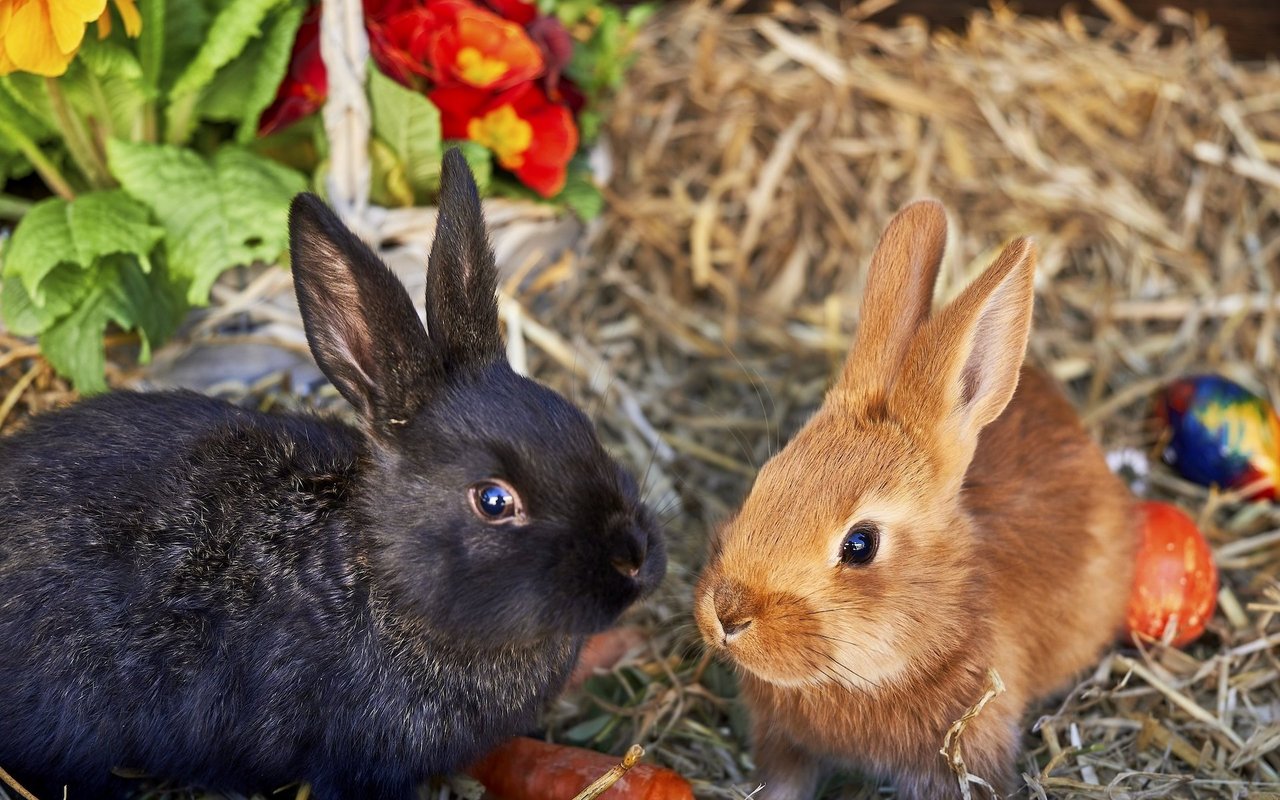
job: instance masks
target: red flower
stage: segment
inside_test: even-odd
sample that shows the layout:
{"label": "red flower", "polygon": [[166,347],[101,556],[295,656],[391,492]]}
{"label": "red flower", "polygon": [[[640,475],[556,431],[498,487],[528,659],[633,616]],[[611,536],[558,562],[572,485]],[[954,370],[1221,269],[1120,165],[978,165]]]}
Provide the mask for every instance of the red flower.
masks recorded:
{"label": "red flower", "polygon": [[375,2],[379,11],[375,14],[369,11],[370,2],[366,2],[366,25],[369,35],[371,52],[376,63],[383,72],[401,84],[412,87],[418,79],[430,77],[426,64],[432,40],[443,22],[425,5],[408,6],[402,2]]}
{"label": "red flower", "polygon": [[276,98],[259,119],[259,136],[270,134],[320,109],[327,96],[327,77],[319,46],[319,21],[320,9],[318,5],[309,11],[299,29],[290,60],[289,69],[278,90]]}
{"label": "red flower", "polygon": [[543,72],[544,64],[541,52],[521,26],[462,0],[437,0],[428,6],[435,17],[428,52],[436,83],[442,85],[461,83],[478,88],[499,91],[534,78]]}
{"label": "red flower", "polygon": [[[568,164],[578,147],[578,133],[573,116],[585,100],[580,90],[562,74],[573,53],[573,41],[558,19],[538,16],[530,0],[484,0],[495,13],[466,0],[363,0],[372,55],[380,70],[401,83],[421,90],[431,86],[428,96],[440,110],[444,138],[470,139],[493,151],[498,163],[539,194],[548,198],[562,191]],[[319,109],[327,96],[327,80],[319,46],[319,7],[312,7],[298,33],[288,73],[260,124],[260,134],[271,133]]]}
{"label": "red flower", "polygon": [[566,77],[561,76],[557,84],[552,88],[548,90],[548,95],[553,101],[566,105],[575,116],[580,113],[587,104],[587,97],[575,83]]}
{"label": "red flower", "polygon": [[537,16],[536,4],[530,0],[484,0],[486,6],[499,15],[520,25],[527,27]]}
{"label": "red flower", "polygon": [[467,139],[477,142],[492,151],[503,168],[513,172],[520,181],[544,197],[552,197],[564,187],[568,163],[578,148],[578,132],[569,108],[551,102],[541,87],[534,82],[528,82],[492,97],[465,87],[444,87],[431,92],[429,98],[441,109],[444,138]]}
{"label": "red flower", "polygon": [[424,0],[363,0],[363,6],[366,22],[371,20],[378,21],[385,20],[398,13],[423,4]]}

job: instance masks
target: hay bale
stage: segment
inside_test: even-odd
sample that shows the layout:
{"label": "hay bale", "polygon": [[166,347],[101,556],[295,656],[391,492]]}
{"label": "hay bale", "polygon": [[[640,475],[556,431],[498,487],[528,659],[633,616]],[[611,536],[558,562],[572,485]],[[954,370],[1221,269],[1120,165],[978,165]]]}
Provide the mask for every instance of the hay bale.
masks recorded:
{"label": "hay bale", "polygon": [[[1019,18],[1003,7],[975,16],[967,33],[930,32],[919,22],[883,29],[820,7],[784,7],[772,16],[736,15],[705,2],[668,7],[643,34],[637,63],[607,123],[616,161],[604,226],[592,260],[556,263],[528,285],[510,284],[501,304],[514,362],[578,400],[644,481],[648,499],[668,521],[673,565],[664,589],[635,616],[655,637],[650,651],[560,702],[550,720],[554,738],[620,752],[640,740],[658,760],[694,778],[700,796],[738,798],[755,787],[731,671],[701,655],[688,606],[709,530],[740,501],[756,469],[815,408],[850,339],[865,262],[886,219],[907,199],[926,194],[942,199],[952,215],[952,240],[938,295],[948,298],[1016,234],[1035,234],[1042,250],[1031,356],[1062,379],[1104,447],[1155,456],[1156,433],[1145,420],[1149,393],[1172,374],[1211,368],[1280,400],[1280,206],[1280,66],[1235,64],[1218,32],[1177,11],[1145,25],[1120,12],[1112,24],[1068,14],[1058,21]],[[1188,485],[1157,464],[1144,491],[1195,511],[1223,569],[1223,595],[1208,637],[1187,651],[1116,649],[1068,696],[1043,708],[1020,765],[1032,797],[1257,797],[1280,791],[1280,510]],[[0,395],[13,411],[39,410],[67,396],[21,341],[0,338]],[[265,382],[233,392],[261,405],[298,405],[286,382]],[[874,797],[877,789],[852,779],[832,785],[846,797]]]}
{"label": "hay bale", "polygon": [[[738,797],[754,788],[730,674],[697,656],[696,632],[657,620],[689,622],[688,601],[709,528],[740,500],[755,469],[817,405],[854,329],[864,266],[885,221],[904,201],[927,194],[941,199],[951,212],[952,240],[937,295],[950,298],[1014,235],[1034,234],[1042,250],[1031,357],[1059,377],[1106,448],[1155,457],[1158,443],[1146,416],[1151,392],[1169,377],[1192,370],[1216,370],[1280,399],[1276,322],[1280,307],[1280,67],[1233,63],[1219,33],[1186,14],[1167,10],[1157,22],[1021,18],[1002,7],[975,16],[967,33],[930,32],[919,22],[885,29],[815,6],[786,6],[772,16],[736,15],[704,2],[669,9],[650,28],[608,125],[617,164],[597,263],[543,308],[579,353],[592,352],[613,386],[622,385],[674,456],[657,458],[615,403],[605,402],[600,424],[627,448],[663,504],[673,510],[673,577],[650,610],[663,659],[638,663],[597,688],[596,703],[565,702],[556,735],[581,737],[602,714],[613,720],[593,741],[615,748],[658,736],[657,757],[695,778],[706,796]],[[1068,698],[1047,707],[1021,763],[1032,797],[1234,797],[1278,785],[1280,598],[1280,511],[1188,486],[1157,464],[1145,492],[1197,510],[1224,569],[1223,605],[1207,638],[1188,652],[1116,650]],[[555,381],[559,367],[533,354],[534,371]],[[876,793],[853,780],[842,791],[862,798]],[[580,371],[561,386],[580,389],[590,376]]]}

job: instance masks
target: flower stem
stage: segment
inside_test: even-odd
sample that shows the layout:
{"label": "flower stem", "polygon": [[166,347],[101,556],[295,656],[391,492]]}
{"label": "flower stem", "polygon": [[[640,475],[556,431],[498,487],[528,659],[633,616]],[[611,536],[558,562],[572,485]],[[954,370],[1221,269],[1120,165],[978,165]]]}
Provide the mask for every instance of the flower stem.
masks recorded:
{"label": "flower stem", "polygon": [[[114,137],[116,133],[111,111],[101,83],[96,75],[89,71],[89,86],[99,118],[97,127],[98,131],[104,134],[106,139]],[[102,152],[101,142],[103,141],[103,137],[98,137],[93,140],[98,146],[97,151]]]}
{"label": "flower stem", "polygon": [[52,162],[41,151],[37,144],[28,137],[12,123],[0,115],[0,137],[7,138],[27,159],[51,191],[67,201],[75,199],[75,193],[66,179]]}
{"label": "flower stem", "polygon": [[104,188],[115,185],[106,166],[105,158],[91,138],[81,119],[73,113],[56,79],[46,77],[46,84],[51,106],[69,152],[77,165],[95,188]]}
{"label": "flower stem", "polygon": [[158,116],[156,104],[153,100],[147,100],[142,107],[141,128],[141,140],[150,143],[154,143],[158,141],[159,131],[158,120]]}

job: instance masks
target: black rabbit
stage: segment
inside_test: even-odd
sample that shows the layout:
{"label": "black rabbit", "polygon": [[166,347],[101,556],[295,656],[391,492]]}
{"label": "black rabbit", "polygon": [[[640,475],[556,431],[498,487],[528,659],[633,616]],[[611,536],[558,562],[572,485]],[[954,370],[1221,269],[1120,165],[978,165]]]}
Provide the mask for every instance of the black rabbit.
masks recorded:
{"label": "black rabbit", "polygon": [[438,229],[429,263],[425,330],[403,286],[316,196],[299,195],[291,208],[290,233],[296,291],[312,351],[320,367],[361,416],[360,429],[314,416],[262,414],[191,393],[112,393],[33,420],[28,429],[0,441],[0,766],[49,797],[96,798],[128,791],[110,769],[125,768],[204,787],[248,793],[308,781],[316,798],[408,798],[424,778],[461,769],[501,740],[534,726],[539,709],[561,689],[585,635],[602,629],[661,580],[666,564],[655,519],[639,500],[634,482],[603,450],[587,418],[558,394],[513,372],[505,358],[495,302],[496,272],[474,181],[458,151],[444,156]]}

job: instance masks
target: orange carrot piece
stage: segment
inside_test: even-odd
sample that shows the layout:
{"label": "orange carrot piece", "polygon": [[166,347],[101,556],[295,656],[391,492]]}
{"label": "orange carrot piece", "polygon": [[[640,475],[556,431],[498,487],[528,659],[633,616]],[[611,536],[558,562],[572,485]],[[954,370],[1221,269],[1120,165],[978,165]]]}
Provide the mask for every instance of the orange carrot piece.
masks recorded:
{"label": "orange carrot piece", "polygon": [[621,627],[608,630],[590,637],[585,644],[566,688],[571,689],[579,687],[599,669],[607,670],[613,667],[628,653],[642,646],[647,638],[643,631],[634,627]]}
{"label": "orange carrot piece", "polygon": [[[570,800],[594,781],[619,764],[620,758],[585,749],[548,743],[528,738],[517,738],[499,746],[470,769],[469,773],[483,784],[489,792],[506,800]],[[690,782],[671,770],[651,765],[639,764],[630,769],[610,788],[603,793],[602,800],[693,800]]]}

